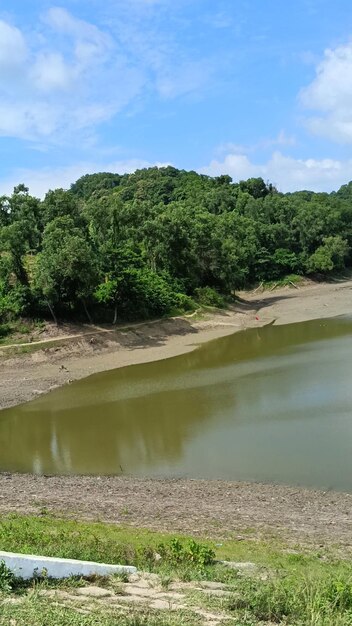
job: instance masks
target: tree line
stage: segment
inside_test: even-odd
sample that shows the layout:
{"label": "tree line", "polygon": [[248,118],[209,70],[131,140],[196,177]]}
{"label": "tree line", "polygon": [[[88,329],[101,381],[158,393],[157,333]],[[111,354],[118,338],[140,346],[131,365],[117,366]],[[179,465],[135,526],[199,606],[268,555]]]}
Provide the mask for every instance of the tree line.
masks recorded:
{"label": "tree line", "polygon": [[38,318],[50,314],[54,319],[69,318],[118,322],[124,320],[149,318],[192,309],[196,302],[218,305],[235,290],[262,281],[277,280],[288,274],[304,275],[337,271],[351,264],[352,236],[352,182],[329,194],[304,191],[283,194],[259,177],[234,183],[229,176],[210,177],[170,167],[144,169],[125,175],[103,173],[83,176],[68,189],[50,190],[42,201],[32,196],[24,184],[17,185],[12,195],[0,197],[0,323],[23,316]]}

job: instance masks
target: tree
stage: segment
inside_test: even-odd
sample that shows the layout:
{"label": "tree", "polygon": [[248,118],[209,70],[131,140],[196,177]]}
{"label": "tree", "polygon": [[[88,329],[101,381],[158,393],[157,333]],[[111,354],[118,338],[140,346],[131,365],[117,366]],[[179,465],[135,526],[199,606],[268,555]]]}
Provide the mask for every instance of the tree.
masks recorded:
{"label": "tree", "polygon": [[24,314],[28,308],[30,303],[30,295],[29,288],[22,284],[12,275],[10,258],[6,256],[2,256],[0,259],[0,323],[11,319],[15,319]]}
{"label": "tree", "polygon": [[4,320],[23,314],[36,314],[48,305],[54,317],[81,315],[83,310],[90,320],[90,311],[96,316],[117,320],[163,315],[178,306],[192,306],[192,298],[207,298],[214,302],[221,302],[223,296],[257,281],[274,280],[291,273],[327,272],[341,269],[351,263],[352,235],[352,182],[331,194],[306,191],[282,194],[260,177],[234,183],[228,175],[213,177],[169,167],[153,167],[126,174],[103,173],[83,176],[67,190],[59,189],[48,191],[43,202],[31,196],[25,184],[17,185],[12,195],[0,197],[0,314]]}
{"label": "tree", "polygon": [[45,225],[59,217],[69,217],[74,221],[76,225],[83,225],[82,219],[80,216],[79,205],[79,201],[75,195],[71,191],[67,191],[63,189],[58,189],[54,190],[49,190],[46,195],[42,204],[43,220]]}
{"label": "tree", "polygon": [[323,244],[317,248],[313,255],[309,259],[307,265],[308,273],[319,272],[327,273],[333,270],[341,270],[345,265],[345,261],[350,251],[347,242],[339,236],[327,237],[323,239]]}
{"label": "tree", "polygon": [[73,309],[80,301],[90,322],[91,319],[87,306],[87,300],[93,293],[96,282],[96,261],[92,249],[84,232],[75,226],[72,217],[65,216],[56,218],[48,224],[44,231],[42,251],[38,257],[35,275],[35,283],[37,288],[43,296],[56,322],[55,307]]}
{"label": "tree", "polygon": [[274,188],[272,186],[268,186],[261,177],[256,178],[251,178],[245,181],[240,181],[240,189],[245,192],[249,193],[252,197],[256,199],[263,198],[273,191]]}

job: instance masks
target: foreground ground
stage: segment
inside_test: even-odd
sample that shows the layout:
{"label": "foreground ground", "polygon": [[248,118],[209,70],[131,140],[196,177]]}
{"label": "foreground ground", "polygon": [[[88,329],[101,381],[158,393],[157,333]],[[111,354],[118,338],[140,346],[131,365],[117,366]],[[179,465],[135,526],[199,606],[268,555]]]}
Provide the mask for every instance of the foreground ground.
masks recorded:
{"label": "foreground ground", "polygon": [[24,337],[20,346],[0,345],[0,409],[22,403],[59,386],[95,373],[129,365],[164,359],[194,350],[201,343],[247,328],[269,323],[282,324],[352,313],[352,279],[327,283],[315,283],[309,282],[298,287],[289,287],[273,290],[248,292],[239,294],[240,300],[226,311],[207,311],[192,316],[166,319],[122,328],[89,326],[79,327],[63,325],[60,330],[49,324],[33,330],[33,335]]}
{"label": "foreground ground", "polygon": [[334,551],[323,548],[313,551],[298,545],[293,549],[280,540],[219,540],[214,534],[212,540],[160,533],[101,524],[85,523],[54,518],[43,511],[39,517],[6,516],[0,519],[0,548],[7,550],[116,563],[134,563],[138,568],[138,574],[85,580],[77,578],[59,582],[39,577],[26,583],[16,580],[0,565],[0,624],[14,626],[118,626],[274,626],[352,626],[352,567],[349,561],[337,557]]}

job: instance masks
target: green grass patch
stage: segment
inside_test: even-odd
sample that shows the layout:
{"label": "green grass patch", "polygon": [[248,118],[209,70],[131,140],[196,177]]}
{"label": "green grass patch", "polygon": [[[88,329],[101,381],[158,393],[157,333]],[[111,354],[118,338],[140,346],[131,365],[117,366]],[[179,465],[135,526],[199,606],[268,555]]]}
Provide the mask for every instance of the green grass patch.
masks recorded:
{"label": "green grass patch", "polygon": [[244,617],[254,624],[260,623],[289,624],[293,626],[350,626],[352,622],[352,571],[351,567],[343,572],[341,570],[321,572],[319,576],[297,574],[287,575],[283,573],[267,581],[263,581],[259,579],[242,579],[228,602],[228,608],[237,618]]}
{"label": "green grass patch", "polygon": [[[188,537],[170,535],[144,530],[127,528],[101,523],[87,523],[53,518],[45,514],[41,517],[10,515],[2,518],[0,522],[0,549],[11,552],[87,560],[106,563],[133,565],[146,570],[162,569],[164,566],[175,569],[189,570],[190,576],[192,569],[203,571],[206,567],[211,565],[215,556],[211,542],[200,542]],[[159,561],[155,558],[157,554],[161,557]]]}
{"label": "green grass patch", "polygon": [[[6,347],[6,343],[0,343],[0,358],[7,358],[10,356],[18,356],[26,354],[31,354],[36,352],[41,351],[47,350],[51,348],[58,348],[62,347],[70,341],[72,342],[72,339],[70,340],[64,337],[59,340],[54,340],[39,344],[35,344],[21,345],[21,343],[26,343],[28,339],[18,343],[20,345],[11,347],[1,350],[1,346]],[[7,344],[11,344],[13,342],[8,340]]]}
{"label": "green grass patch", "polygon": [[304,277],[295,274],[291,274],[276,280],[266,281],[262,282],[263,289],[268,290],[283,287],[290,287],[297,286],[304,281]]}
{"label": "green grass patch", "polygon": [[38,516],[12,514],[0,517],[0,549],[30,554],[89,560],[100,562],[128,564],[147,564],[158,553],[164,558],[160,559],[173,564],[197,563],[208,566],[213,552],[216,560],[241,561],[250,561],[259,565],[276,569],[295,570],[325,569],[336,562],[326,550],[314,551],[288,551],[286,544],[276,539],[260,540],[231,538],[220,543],[207,539],[197,539],[179,534],[163,533],[141,528],[95,522],[85,522],[52,517],[44,507]]}

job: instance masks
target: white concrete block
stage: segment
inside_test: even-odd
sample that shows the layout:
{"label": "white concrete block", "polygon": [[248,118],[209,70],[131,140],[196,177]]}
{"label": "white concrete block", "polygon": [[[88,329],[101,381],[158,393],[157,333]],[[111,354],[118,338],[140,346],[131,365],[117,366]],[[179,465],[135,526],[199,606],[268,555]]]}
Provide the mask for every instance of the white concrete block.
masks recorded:
{"label": "white concrete block", "polygon": [[123,573],[132,574],[137,571],[136,567],[130,566],[105,564],[79,560],[29,555],[0,551],[0,562],[3,561],[10,570],[17,576],[24,579],[30,579],[37,576],[46,576],[54,578],[67,578],[71,576],[86,576],[97,575],[104,576]]}

